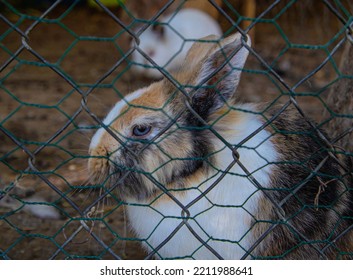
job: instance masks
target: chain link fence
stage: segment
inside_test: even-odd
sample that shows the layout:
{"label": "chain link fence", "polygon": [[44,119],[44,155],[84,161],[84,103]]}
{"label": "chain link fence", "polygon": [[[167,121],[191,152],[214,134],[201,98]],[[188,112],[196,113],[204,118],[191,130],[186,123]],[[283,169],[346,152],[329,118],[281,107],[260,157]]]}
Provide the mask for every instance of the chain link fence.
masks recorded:
{"label": "chain link fence", "polygon": [[[352,59],[352,4],[348,1],[202,1],[43,1],[27,2],[2,0],[0,4],[1,18],[0,53],[0,256],[4,259],[72,259],[239,258],[243,259],[304,258],[308,259],[353,258],[353,240],[351,236],[353,214],[352,185],[352,104],[353,76],[349,63]],[[140,47],[141,34],[151,27],[159,26],[158,18],[193,5],[206,11],[221,25],[223,39],[237,32],[244,38],[240,46],[250,53],[237,91],[239,103],[265,104],[263,108],[228,105],[212,126],[193,106],[193,98],[204,83],[190,85],[177,75],[155,63],[151,55]],[[144,147],[154,146],[168,159],[149,173],[132,164],[118,168],[126,177],[137,172],[141,181],[134,183],[138,189],[147,179],[156,193],[152,200],[124,201],[119,194],[124,186],[111,182],[118,171],[108,174],[98,182],[92,182],[86,166],[90,159],[112,160],[104,155],[90,155],[88,151],[92,136],[99,129],[121,146],[116,152],[123,150],[128,141],[115,130],[113,124],[102,121],[117,101],[123,100],[129,111],[140,107],[125,95],[155,81],[136,72],[134,66],[142,67],[131,58],[138,51],[149,65],[143,67],[157,69],[168,89],[172,88],[173,96],[185,96],[187,107],[177,117],[188,111],[199,128],[184,127],[174,115],[167,111],[168,99],[157,111],[154,105],[162,102],[157,94],[150,107],[142,107],[145,112],[156,111],[171,119],[169,125]],[[211,159],[217,152],[208,151],[201,156],[172,156],[163,145],[164,133],[172,127],[181,138],[185,130],[202,136],[206,130],[208,139],[218,139],[231,159],[222,169]],[[158,181],[158,173],[178,161],[204,164],[217,172],[182,192],[198,192],[191,200],[185,200],[166,182]],[[235,113],[249,114],[262,120],[262,125],[255,128],[235,143],[229,142],[216,125],[219,120]],[[228,198],[212,201],[213,193],[222,193],[228,177],[241,177],[251,189],[247,201],[230,203]],[[280,136],[283,141],[289,141],[287,156],[279,160],[266,157],[266,141]],[[235,239],[231,233],[215,236],[208,226],[216,214],[222,216],[215,230],[233,223],[249,228]],[[130,226],[132,215],[128,210],[135,207],[147,215],[139,222],[152,225],[152,229],[143,235],[140,230]],[[287,181],[272,179],[273,187],[258,179],[257,171],[270,170],[288,175]],[[255,152],[260,162],[255,170],[242,156],[245,149]],[[219,78],[216,85],[227,79],[222,64],[207,79]],[[256,139],[265,131],[272,131],[257,147],[248,146],[252,139]],[[177,210],[177,215],[168,208],[163,212],[158,204],[166,200]],[[257,209],[249,209],[246,202],[262,196]],[[208,199],[208,207],[195,214],[193,209]],[[298,119],[297,126],[289,129],[284,125],[294,117]],[[299,143],[298,147],[307,146],[301,158],[292,143]],[[187,255],[181,249],[182,243],[193,245]],[[248,212],[245,220],[237,221],[238,213]],[[252,46],[244,41],[246,34],[251,34]],[[225,60],[226,65],[240,51],[238,47],[234,54]],[[191,40],[201,44],[209,41]],[[124,112],[113,121],[124,117]],[[227,249],[238,254],[227,254]],[[228,208],[230,212],[216,211]],[[157,221],[148,220],[157,216]],[[176,145],[175,150],[184,148]],[[212,44],[220,46],[217,40]]]}

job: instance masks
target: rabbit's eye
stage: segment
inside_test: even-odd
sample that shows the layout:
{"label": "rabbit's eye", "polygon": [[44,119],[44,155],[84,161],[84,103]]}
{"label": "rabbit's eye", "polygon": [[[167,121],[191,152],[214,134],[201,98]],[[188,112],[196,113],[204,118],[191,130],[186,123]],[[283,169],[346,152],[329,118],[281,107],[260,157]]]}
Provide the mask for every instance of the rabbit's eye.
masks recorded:
{"label": "rabbit's eye", "polygon": [[152,127],[150,126],[140,125],[136,125],[133,129],[132,131],[133,135],[133,136],[137,137],[141,137],[145,136],[151,131]]}

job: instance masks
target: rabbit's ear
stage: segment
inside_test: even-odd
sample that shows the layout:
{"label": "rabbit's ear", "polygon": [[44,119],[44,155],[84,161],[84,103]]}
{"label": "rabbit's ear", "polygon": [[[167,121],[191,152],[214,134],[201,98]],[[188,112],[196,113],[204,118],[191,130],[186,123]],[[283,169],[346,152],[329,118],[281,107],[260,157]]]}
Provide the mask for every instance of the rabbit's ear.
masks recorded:
{"label": "rabbit's ear", "polygon": [[204,59],[202,59],[199,65],[200,69],[196,81],[196,85],[198,88],[192,97],[192,107],[199,115],[205,119],[211,114],[224,105],[233,95],[239,83],[240,76],[249,52],[247,48],[244,45],[250,46],[250,37],[242,37],[241,34],[237,33],[224,39],[216,47],[209,50]]}

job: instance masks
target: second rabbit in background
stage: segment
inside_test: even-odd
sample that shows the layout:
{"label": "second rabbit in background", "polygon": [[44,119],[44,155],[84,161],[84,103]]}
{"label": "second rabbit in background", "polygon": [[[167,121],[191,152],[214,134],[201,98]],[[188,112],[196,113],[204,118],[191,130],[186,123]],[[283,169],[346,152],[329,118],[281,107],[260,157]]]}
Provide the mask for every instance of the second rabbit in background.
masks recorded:
{"label": "second rabbit in background", "polygon": [[[218,23],[209,15],[197,9],[187,8],[161,18],[139,35],[140,40],[139,47],[141,51],[154,61],[158,66],[169,72],[178,68],[183,61],[188,51],[194,42],[203,37],[210,35],[216,35],[216,39],[222,37],[222,31]],[[160,70],[153,66],[141,53],[137,48],[132,55],[133,69],[136,72],[150,78],[157,79],[161,78],[163,75]],[[130,47],[135,47],[136,42],[133,40]]]}

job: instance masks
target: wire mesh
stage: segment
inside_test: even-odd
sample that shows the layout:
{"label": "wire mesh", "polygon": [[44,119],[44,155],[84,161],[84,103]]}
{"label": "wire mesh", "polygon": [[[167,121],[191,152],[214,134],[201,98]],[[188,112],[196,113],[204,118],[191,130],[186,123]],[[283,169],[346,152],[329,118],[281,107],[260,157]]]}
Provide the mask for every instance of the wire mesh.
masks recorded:
{"label": "wire mesh", "polygon": [[[88,7],[87,1],[41,1],[35,5],[3,0],[1,4],[0,121],[0,227],[0,254],[3,259],[73,259],[230,258],[220,247],[242,253],[236,258],[247,259],[305,258],[309,259],[352,258],[353,241],[351,237],[353,206],[351,200],[352,176],[352,87],[353,76],[348,62],[352,57],[352,7],[349,1],[272,1],[247,1],[254,11],[248,15],[249,7],[236,1],[195,1],[207,6],[221,25],[224,39],[237,31],[243,37],[240,46],[221,64],[198,84],[192,85],[180,80],[171,71],[155,62],[151,54],[141,47],[141,34],[160,23],[159,19],[167,14],[187,8],[192,1],[117,1],[110,6],[102,1],[95,1],[95,7]],[[172,100],[167,100],[161,108],[143,107],[147,111],[157,111],[170,120],[168,124],[138,151],[128,147],[126,138],[103,119],[118,100],[125,100],[129,110],[138,107],[126,99],[126,94],[154,82],[134,72],[135,63],[131,54],[139,52],[150,68],[157,69],[175,96],[182,96],[186,106],[174,116],[166,109]],[[228,104],[219,119],[236,112],[255,116],[263,122],[235,144],[231,142],[217,129],[217,119],[212,125],[195,109],[194,98],[207,82],[217,76],[242,47],[250,53],[238,90],[239,98],[257,104],[266,102],[262,109]],[[92,136],[97,129],[101,129],[119,145],[137,158],[152,146],[168,160],[150,172],[140,168],[139,164],[119,167],[124,173],[116,180],[115,173],[108,174],[97,183],[90,180],[86,163],[93,158],[102,158],[116,164],[110,156],[92,156],[87,152]],[[222,168],[212,161],[216,151],[198,157],[174,157],[160,145],[173,128],[181,136],[183,131],[204,133],[220,142],[232,159]],[[203,178],[199,184],[179,191],[198,193],[185,202],[169,184],[160,181],[157,175],[175,161],[201,162],[216,172],[213,176]],[[233,205],[211,201],[201,213],[193,213],[194,209],[214,192],[222,193],[223,182],[228,175],[245,178],[254,190],[247,199],[251,201],[261,193],[266,203],[252,212],[245,206],[247,202]],[[211,224],[214,210],[223,208],[245,211],[252,218],[249,228],[239,239],[233,240],[228,233],[215,237],[200,220],[204,214]],[[282,160],[268,160],[260,151],[268,139],[279,136],[301,142],[308,147],[307,138],[319,145],[319,151],[312,145],[312,153],[299,158],[293,150]],[[157,194],[151,202],[125,201],[118,193],[131,174],[137,174],[155,188]],[[147,218],[159,215],[154,228],[144,236],[139,236],[136,229],[130,230],[128,212],[133,207],[142,209]],[[299,183],[295,180],[281,192],[282,182],[272,181],[273,187],[263,183],[255,173],[274,165],[277,173],[286,172],[293,177],[303,178]],[[244,149],[254,151],[265,162],[254,170],[241,155]],[[161,212],[155,205],[166,197],[179,210],[179,215]],[[185,127],[179,120],[187,112],[198,123],[199,127]],[[301,194],[313,184],[317,195],[310,198],[311,204],[301,200]],[[288,129],[281,123],[292,118],[292,113],[300,120],[300,126]],[[255,147],[248,146],[252,139],[257,139],[265,131],[271,131],[270,135]],[[188,244],[190,235],[194,241],[188,254],[178,253],[182,243]],[[305,215],[310,212],[315,219],[305,228]],[[166,234],[158,234],[170,220],[171,227]],[[303,175],[294,174],[298,166],[308,171]],[[333,224],[322,218],[328,210]],[[251,34],[253,45],[246,43],[246,34]],[[210,41],[196,38],[192,42],[205,44]],[[272,214],[262,216],[261,208]],[[325,203],[321,199],[327,196],[330,201]],[[275,243],[278,249],[267,248]],[[113,120],[124,117],[124,112]],[[220,41],[211,41],[220,47]]]}

